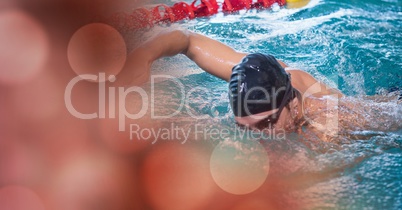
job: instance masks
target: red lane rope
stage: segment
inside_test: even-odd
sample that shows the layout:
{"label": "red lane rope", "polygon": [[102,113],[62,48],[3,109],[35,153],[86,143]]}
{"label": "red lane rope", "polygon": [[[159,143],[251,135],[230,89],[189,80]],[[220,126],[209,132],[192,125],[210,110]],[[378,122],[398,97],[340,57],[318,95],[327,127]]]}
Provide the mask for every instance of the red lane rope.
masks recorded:
{"label": "red lane rope", "polygon": [[[190,5],[185,2],[179,2],[170,7],[164,4],[160,4],[148,9],[143,7],[135,9],[131,14],[123,13],[118,13],[113,15],[110,20],[117,26],[121,28],[132,30],[151,27],[159,23],[170,23],[186,19],[194,19],[194,18],[210,16],[218,13],[219,6],[216,0],[194,0],[191,5]],[[283,6],[286,4],[286,0],[258,0],[254,4],[252,0],[224,0],[222,7],[222,11],[226,13],[230,13],[245,9],[247,10],[255,8],[261,9],[266,8],[270,8],[276,2],[279,6]]]}
{"label": "red lane rope", "polygon": [[[157,23],[162,22],[175,22],[175,16],[173,13],[173,9],[164,4],[160,4],[156,6],[151,10],[152,12],[151,22]],[[160,9],[161,7],[165,9],[162,12]]]}
{"label": "red lane rope", "polygon": [[189,19],[194,19],[195,17],[194,11],[192,6],[191,6],[185,2],[178,2],[172,6],[172,10],[175,17],[175,20],[178,21],[188,18]]}
{"label": "red lane rope", "polygon": [[195,4],[197,1],[198,0],[194,0],[192,4],[191,5],[195,12],[195,17],[201,17],[210,16],[216,14],[218,11],[219,6],[218,5],[216,1],[217,0],[201,0],[201,2],[200,4],[196,6]]}

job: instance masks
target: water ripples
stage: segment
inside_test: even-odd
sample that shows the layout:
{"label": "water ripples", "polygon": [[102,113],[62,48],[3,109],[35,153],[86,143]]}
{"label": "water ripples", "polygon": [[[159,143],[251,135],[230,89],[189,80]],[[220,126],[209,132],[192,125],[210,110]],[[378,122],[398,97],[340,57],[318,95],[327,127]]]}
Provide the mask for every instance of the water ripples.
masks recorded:
{"label": "water ripples", "polygon": [[[402,87],[402,29],[400,25],[402,18],[402,5],[400,1],[389,0],[385,1],[323,1],[313,0],[308,6],[300,9],[283,9],[267,11],[252,11],[229,15],[219,14],[210,18],[189,21],[182,26],[217,39],[241,51],[270,53],[294,67],[300,67],[331,86],[337,87],[351,97],[347,100],[362,101],[353,111],[361,110],[360,116],[369,121],[373,130],[356,129],[353,133],[355,140],[342,144],[322,142],[318,139],[303,139],[293,133],[287,141],[267,141],[263,142],[269,154],[276,152],[277,156],[269,160],[282,163],[282,168],[277,168],[287,176],[300,177],[301,183],[304,176],[311,176],[314,181],[301,184],[292,196],[301,198],[307,203],[316,204],[310,208],[344,209],[376,209],[380,208],[393,209],[401,208],[402,186],[401,179],[402,163],[402,129],[375,131],[375,128],[391,128],[401,124],[402,105],[395,102],[382,103],[374,100],[363,99],[367,95],[381,94],[385,97],[389,95],[388,90],[392,87]],[[210,127],[233,129],[234,120],[231,114],[227,97],[227,84],[202,72],[188,60],[172,61],[173,65],[183,65],[194,73],[181,78],[187,89],[198,86],[214,89],[210,103],[206,103],[207,95],[200,92],[191,96],[192,101],[187,108],[195,113],[206,114],[211,117],[199,121]],[[182,113],[179,117],[188,127],[187,114]]]}

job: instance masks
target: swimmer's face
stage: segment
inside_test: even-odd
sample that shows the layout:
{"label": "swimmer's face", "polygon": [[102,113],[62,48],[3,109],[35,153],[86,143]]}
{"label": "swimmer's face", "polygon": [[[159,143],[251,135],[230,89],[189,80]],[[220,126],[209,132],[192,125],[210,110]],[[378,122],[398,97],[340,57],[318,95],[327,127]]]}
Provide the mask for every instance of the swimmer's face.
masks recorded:
{"label": "swimmer's face", "polygon": [[[236,122],[240,125],[248,128],[257,130],[272,129],[279,129],[290,130],[290,128],[294,127],[295,123],[294,118],[290,113],[297,103],[297,99],[296,98],[291,101],[287,107],[281,110],[280,109],[276,109],[260,113],[253,115],[242,117],[235,117]],[[275,115],[280,115],[276,118]]]}

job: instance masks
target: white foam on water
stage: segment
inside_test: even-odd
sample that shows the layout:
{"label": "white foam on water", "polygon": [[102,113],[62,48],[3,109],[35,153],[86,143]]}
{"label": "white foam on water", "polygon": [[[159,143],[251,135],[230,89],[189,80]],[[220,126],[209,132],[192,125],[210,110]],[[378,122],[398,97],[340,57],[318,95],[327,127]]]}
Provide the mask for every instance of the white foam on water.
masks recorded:
{"label": "white foam on water", "polygon": [[342,9],[330,14],[306,19],[291,21],[282,20],[274,21],[269,22],[268,20],[263,23],[256,22],[255,24],[260,24],[262,27],[272,31],[271,33],[257,33],[248,35],[248,39],[252,41],[256,41],[266,39],[272,37],[281,36],[289,34],[295,34],[301,31],[307,30],[315,27],[322,24],[335,18],[340,18],[349,15],[353,15],[354,11],[350,9]]}

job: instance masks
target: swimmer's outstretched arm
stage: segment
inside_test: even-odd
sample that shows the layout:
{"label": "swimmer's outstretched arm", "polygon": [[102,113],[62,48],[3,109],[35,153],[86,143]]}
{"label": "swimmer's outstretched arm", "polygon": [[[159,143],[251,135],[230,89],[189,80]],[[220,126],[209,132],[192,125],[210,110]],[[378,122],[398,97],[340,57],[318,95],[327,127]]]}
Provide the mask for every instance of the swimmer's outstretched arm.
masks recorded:
{"label": "swimmer's outstretched arm", "polygon": [[190,31],[180,30],[172,30],[168,31],[165,31],[153,37],[136,49],[136,51],[141,51],[142,54],[147,54],[148,62],[152,63],[154,61],[162,57],[173,56],[179,54],[184,54],[196,63],[200,67],[207,72],[220,78],[227,81],[229,80],[233,66],[240,62],[242,58],[247,54],[245,53],[238,52],[226,45],[220,42],[199,34]]}
{"label": "swimmer's outstretched arm", "polygon": [[[226,45],[218,41],[190,31],[184,30],[167,30],[151,38],[132,52],[133,58],[129,58],[127,61],[135,63],[128,66],[135,66],[136,59],[146,63],[147,69],[143,74],[143,78],[149,77],[150,73],[150,64],[161,57],[172,56],[179,54],[184,54],[196,63],[200,67],[207,72],[229,82],[233,66],[239,63],[247,53],[238,52]],[[292,74],[292,85],[303,93],[309,91],[323,95],[336,94],[340,96],[343,95],[340,92],[332,90],[322,83],[320,83],[308,73],[300,70],[289,70],[288,72]],[[288,66],[281,61],[277,60],[284,68]],[[317,83],[319,86],[315,87]]]}

